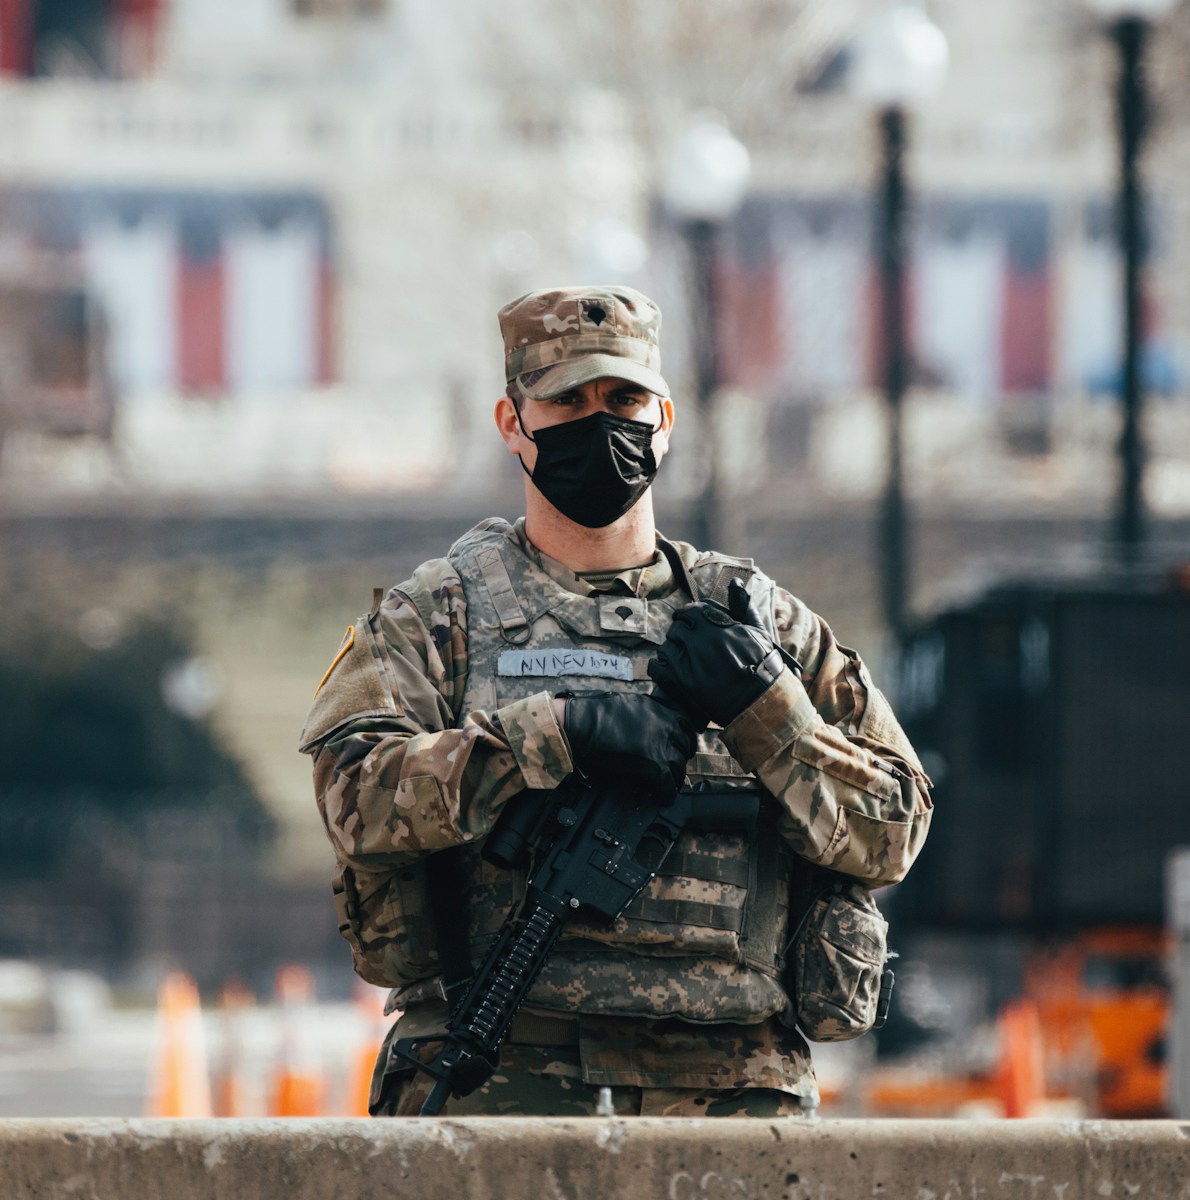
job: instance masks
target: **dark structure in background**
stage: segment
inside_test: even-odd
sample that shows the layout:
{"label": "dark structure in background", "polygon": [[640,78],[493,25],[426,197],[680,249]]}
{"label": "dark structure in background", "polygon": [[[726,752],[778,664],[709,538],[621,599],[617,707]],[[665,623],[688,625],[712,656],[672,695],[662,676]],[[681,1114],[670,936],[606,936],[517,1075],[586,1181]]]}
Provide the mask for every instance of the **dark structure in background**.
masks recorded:
{"label": "dark structure in background", "polygon": [[183,968],[212,990],[233,974],[265,991],[280,963],[296,960],[322,964],[338,949],[327,891],[267,878],[261,867],[276,828],[239,763],[231,758],[198,708],[188,710],[178,677],[197,661],[184,631],[153,617],[118,618],[106,609],[90,609],[71,621],[43,597],[39,603],[25,590],[0,590],[7,621],[0,639],[0,690],[6,698],[0,730],[0,958],[26,958],[57,966],[91,969],[117,981],[135,984],[164,969]]}
{"label": "dark structure in background", "polygon": [[998,585],[972,604],[938,614],[906,637],[898,712],[936,785],[936,815],[928,846],[896,898],[898,914],[921,926],[967,931],[1053,933],[1110,924],[1160,924],[1164,919],[1163,862],[1169,847],[1190,842],[1184,746],[1190,725],[1190,575],[1119,575],[1078,582],[1037,581]]}

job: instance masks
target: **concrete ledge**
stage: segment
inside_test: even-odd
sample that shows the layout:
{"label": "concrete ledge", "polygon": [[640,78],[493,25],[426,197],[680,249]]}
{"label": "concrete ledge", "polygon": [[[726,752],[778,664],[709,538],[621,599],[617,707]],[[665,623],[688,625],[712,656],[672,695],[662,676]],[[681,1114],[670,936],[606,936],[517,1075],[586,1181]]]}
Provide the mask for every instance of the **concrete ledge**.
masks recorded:
{"label": "concrete ledge", "polygon": [[591,1119],[441,1118],[377,1121],[352,1119],[179,1121],[135,1120],[0,1121],[0,1196],[60,1200],[191,1200],[197,1198],[404,1200],[607,1200],[620,1197],[666,1200],[856,1200],[867,1197],[889,1200],[1099,1200],[1103,1197],[1190,1200],[1190,1124],[1176,1122],[1038,1121],[1007,1122]]}

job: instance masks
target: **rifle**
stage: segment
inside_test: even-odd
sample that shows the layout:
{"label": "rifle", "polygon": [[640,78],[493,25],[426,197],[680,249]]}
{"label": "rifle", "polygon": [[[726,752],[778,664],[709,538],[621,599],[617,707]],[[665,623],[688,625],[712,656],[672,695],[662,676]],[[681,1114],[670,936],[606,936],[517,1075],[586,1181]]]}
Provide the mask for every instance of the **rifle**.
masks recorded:
{"label": "rifle", "polygon": [[[609,926],[647,885],[684,829],[711,831],[755,829],[760,805],[759,793],[742,789],[680,793],[666,804],[631,788],[591,779],[577,770],[551,792],[527,793],[505,810],[484,847],[484,858],[510,870],[536,861],[522,905],[509,916],[480,967],[454,991],[446,1034],[399,1038],[392,1044],[390,1061],[400,1058],[438,1081],[419,1111],[422,1116],[438,1115],[450,1094],[460,1099],[484,1084],[499,1066],[499,1049],[513,1019],[567,922],[578,918]],[[441,1048],[429,1063],[418,1054],[422,1047],[441,1043]]]}

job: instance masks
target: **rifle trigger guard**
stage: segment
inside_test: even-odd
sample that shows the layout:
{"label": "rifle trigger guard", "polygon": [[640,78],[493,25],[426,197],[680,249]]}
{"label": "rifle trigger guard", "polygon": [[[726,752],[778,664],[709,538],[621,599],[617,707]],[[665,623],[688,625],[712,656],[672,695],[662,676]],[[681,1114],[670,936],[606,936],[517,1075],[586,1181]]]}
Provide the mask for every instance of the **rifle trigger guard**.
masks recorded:
{"label": "rifle trigger guard", "polygon": [[399,1060],[435,1078],[447,1078],[447,1073],[434,1060],[426,1064],[416,1053],[422,1046],[436,1044],[445,1045],[448,1039],[446,1034],[432,1034],[421,1036],[396,1039],[390,1047],[386,1071],[395,1069],[398,1064],[395,1060]]}

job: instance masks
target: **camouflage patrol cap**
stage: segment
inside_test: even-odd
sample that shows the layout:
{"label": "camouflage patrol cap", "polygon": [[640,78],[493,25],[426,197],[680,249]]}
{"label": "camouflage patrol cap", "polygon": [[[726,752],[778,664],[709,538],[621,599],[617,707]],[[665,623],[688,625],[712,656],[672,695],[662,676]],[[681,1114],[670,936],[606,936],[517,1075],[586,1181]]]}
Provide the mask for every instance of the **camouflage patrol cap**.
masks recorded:
{"label": "camouflage patrol cap", "polygon": [[518,380],[521,391],[531,399],[544,400],[599,377],[615,377],[635,383],[658,395],[669,397],[669,388],[660,372],[659,335],[661,316],[658,306],[638,291],[625,286],[555,288],[531,292],[504,306],[498,315],[505,351],[506,381]]}

